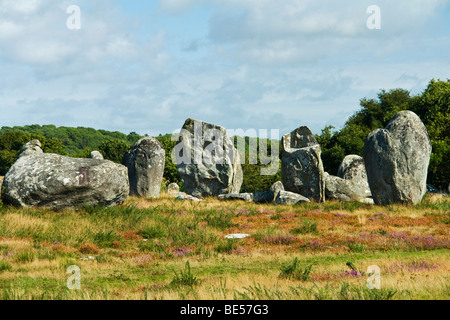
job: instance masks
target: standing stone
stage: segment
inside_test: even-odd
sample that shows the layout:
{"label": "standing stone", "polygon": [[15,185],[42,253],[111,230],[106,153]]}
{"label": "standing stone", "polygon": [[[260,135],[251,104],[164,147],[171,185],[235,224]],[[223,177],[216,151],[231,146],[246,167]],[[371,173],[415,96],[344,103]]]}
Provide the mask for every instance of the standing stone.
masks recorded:
{"label": "standing stone", "polygon": [[431,143],[426,128],[418,116],[410,111],[403,111],[396,114],[384,129],[378,129],[369,134],[366,140],[363,153],[368,180],[375,204],[384,205],[395,203],[416,204],[420,202],[426,191],[426,181],[431,152]]}
{"label": "standing stone", "polygon": [[170,183],[167,188],[168,195],[169,194],[175,194],[179,193],[179,190],[180,188],[177,183]]}
{"label": "standing stone", "polygon": [[124,155],[122,162],[128,169],[128,173],[130,184],[130,194],[131,196],[159,198],[161,186],[164,171],[165,159],[165,151],[160,142],[156,139],[152,137],[146,137],[136,142]]}
{"label": "standing stone", "polygon": [[126,167],[107,160],[87,159],[72,158],[54,154],[43,153],[39,146],[41,144],[32,141],[24,146],[18,159],[6,174],[3,186],[2,199],[3,203],[19,207],[41,207],[56,210],[81,208],[86,205],[114,206],[122,203],[127,199],[129,190],[128,177]]}
{"label": "standing stone", "polygon": [[227,135],[225,128],[212,124],[191,119],[187,119],[181,130],[177,144],[173,150],[172,157],[177,164],[177,170],[184,182],[185,192],[196,197],[213,196],[230,193],[239,193],[243,180],[243,172],[241,167],[239,154],[232,141]]}
{"label": "standing stone", "polygon": [[320,202],[325,202],[325,180],[324,171],[321,156],[321,150],[320,146],[309,128],[305,127],[300,127],[289,134],[284,135],[282,139],[282,146],[283,148],[281,162],[282,172],[281,170],[282,182],[285,190],[300,194],[310,199]]}
{"label": "standing stone", "polygon": [[104,160],[104,158],[102,154],[98,151],[92,151],[89,156],[88,158],[102,160]]}

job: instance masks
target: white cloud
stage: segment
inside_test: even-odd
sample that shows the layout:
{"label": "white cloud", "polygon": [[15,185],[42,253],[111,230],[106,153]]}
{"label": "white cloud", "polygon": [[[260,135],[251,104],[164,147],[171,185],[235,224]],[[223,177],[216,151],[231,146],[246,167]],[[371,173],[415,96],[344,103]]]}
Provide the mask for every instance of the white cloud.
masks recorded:
{"label": "white cloud", "polygon": [[[342,125],[348,116],[358,109],[360,99],[364,97],[375,98],[377,90],[399,87],[420,91],[432,77],[445,78],[449,66],[446,54],[450,49],[450,42],[447,36],[428,29],[427,23],[437,16],[439,5],[450,1],[377,1],[382,11],[382,30],[372,31],[366,28],[366,8],[373,1],[239,0],[161,0],[157,13],[162,22],[167,15],[179,16],[207,6],[211,13],[207,37],[199,39],[197,34],[190,40],[172,33],[178,28],[163,29],[155,25],[144,36],[133,29],[136,24],[118,10],[114,3],[108,0],[33,1],[5,1],[0,1],[0,125],[19,125],[35,123],[94,127],[128,132],[167,133],[181,127],[187,117],[191,117],[219,124],[229,128],[278,128],[285,133],[301,125],[308,125],[316,134],[327,124]],[[81,7],[82,29],[75,31],[66,29],[67,5],[77,4]]]}

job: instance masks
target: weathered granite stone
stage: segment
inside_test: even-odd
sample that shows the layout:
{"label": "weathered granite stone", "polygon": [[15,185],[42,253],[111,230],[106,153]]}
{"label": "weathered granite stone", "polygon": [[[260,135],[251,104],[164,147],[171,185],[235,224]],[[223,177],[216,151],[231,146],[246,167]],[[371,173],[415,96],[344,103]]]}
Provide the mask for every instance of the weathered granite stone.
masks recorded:
{"label": "weathered granite stone", "polygon": [[273,191],[269,190],[268,191],[264,191],[258,192],[253,193],[253,201],[256,203],[270,203],[274,201],[275,195]]}
{"label": "weathered granite stone", "polygon": [[42,154],[43,152],[43,150],[41,148],[41,142],[38,140],[32,140],[24,145],[21,149],[18,154],[18,158],[34,154]]}
{"label": "weathered granite stone", "polygon": [[176,200],[183,201],[189,201],[198,202],[202,202],[205,201],[196,197],[194,197],[185,193],[179,193],[177,197],[176,196]]}
{"label": "weathered granite stone", "polygon": [[327,199],[343,201],[357,201],[365,203],[370,203],[374,201],[365,194],[366,189],[361,189],[355,181],[351,180],[343,179],[339,177],[330,175],[325,171],[325,177],[326,195]]}
{"label": "weathered granite stone", "polygon": [[22,153],[7,173],[4,180],[2,201],[7,204],[19,207],[42,207],[54,210],[71,209],[81,208],[86,205],[93,205],[114,206],[122,203],[127,199],[129,190],[127,168],[110,161],[93,159],[77,159],[54,154],[41,153],[36,147],[35,142],[33,147]]}
{"label": "weathered granite stone", "polygon": [[344,201],[357,201],[365,203],[372,203],[370,188],[369,187],[363,158],[356,155],[350,155],[345,157],[340,166],[338,172],[338,176],[329,175],[328,173],[325,173],[325,182],[326,198],[329,199]]}
{"label": "weathered granite stone", "polygon": [[275,204],[280,205],[291,205],[304,202],[310,202],[310,200],[302,195],[287,191],[283,191],[281,190],[276,197],[275,202]]}
{"label": "weathered granite stone", "polygon": [[320,202],[325,202],[325,189],[324,172],[321,157],[321,148],[311,131],[306,127],[301,127],[288,134],[284,135],[282,139],[283,151],[282,149],[281,168],[282,183],[285,190],[304,195],[307,198]]}
{"label": "weathered granite stone", "polygon": [[160,142],[156,139],[152,137],[146,137],[136,142],[124,155],[122,162],[128,169],[129,180],[130,184],[130,195],[141,197],[146,197],[159,198],[161,186],[164,170],[165,160],[165,151]]}
{"label": "weathered granite stone", "polygon": [[368,180],[375,204],[384,205],[395,203],[416,204],[421,201],[426,191],[426,181],[431,152],[431,143],[426,128],[418,116],[410,111],[403,111],[396,114],[384,129],[378,129],[369,134],[365,143],[363,154]]}
{"label": "weathered granite stone", "polygon": [[281,191],[285,191],[284,187],[281,181],[279,181],[275,182],[271,187],[270,190],[273,192],[275,197],[276,197],[280,190]]}
{"label": "weathered granite stone", "polygon": [[209,196],[217,196],[221,194],[232,193],[239,193],[243,178],[243,172],[241,167],[239,153],[234,147],[233,143],[227,135],[225,128],[212,124],[191,119],[187,119],[181,130],[178,140],[178,142],[173,151],[172,156],[177,165],[177,169],[184,182],[184,188],[186,193],[196,197]]}

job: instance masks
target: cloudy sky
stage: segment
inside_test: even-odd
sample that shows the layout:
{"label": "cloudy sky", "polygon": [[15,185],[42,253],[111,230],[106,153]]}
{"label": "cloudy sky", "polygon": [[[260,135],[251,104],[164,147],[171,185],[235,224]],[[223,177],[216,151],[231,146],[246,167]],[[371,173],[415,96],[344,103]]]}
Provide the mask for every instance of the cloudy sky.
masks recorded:
{"label": "cloudy sky", "polygon": [[[326,125],[342,126],[350,115],[358,109],[360,98],[375,98],[380,89],[405,88],[416,94],[422,91],[432,78],[450,79],[450,0],[340,0],[145,0],[0,0],[0,126],[36,124],[54,124],[58,126],[80,126],[153,135],[168,133],[180,128],[189,117],[221,125],[229,129],[279,129],[282,135],[304,124],[317,134]],[[366,10],[371,4],[380,7],[381,29],[369,29],[366,21],[372,16]],[[67,28],[67,20],[74,22],[66,9],[73,4],[80,8],[80,30]]]}

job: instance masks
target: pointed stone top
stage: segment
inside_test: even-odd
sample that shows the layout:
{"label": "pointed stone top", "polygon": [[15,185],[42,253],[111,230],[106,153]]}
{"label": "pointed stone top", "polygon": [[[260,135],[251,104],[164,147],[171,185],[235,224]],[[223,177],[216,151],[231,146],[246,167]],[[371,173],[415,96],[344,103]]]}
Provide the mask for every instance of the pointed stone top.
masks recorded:
{"label": "pointed stone top", "polygon": [[305,126],[303,126],[296,129],[290,133],[283,136],[283,147],[285,150],[292,149],[297,149],[314,146],[318,144],[317,140],[309,128]]}

